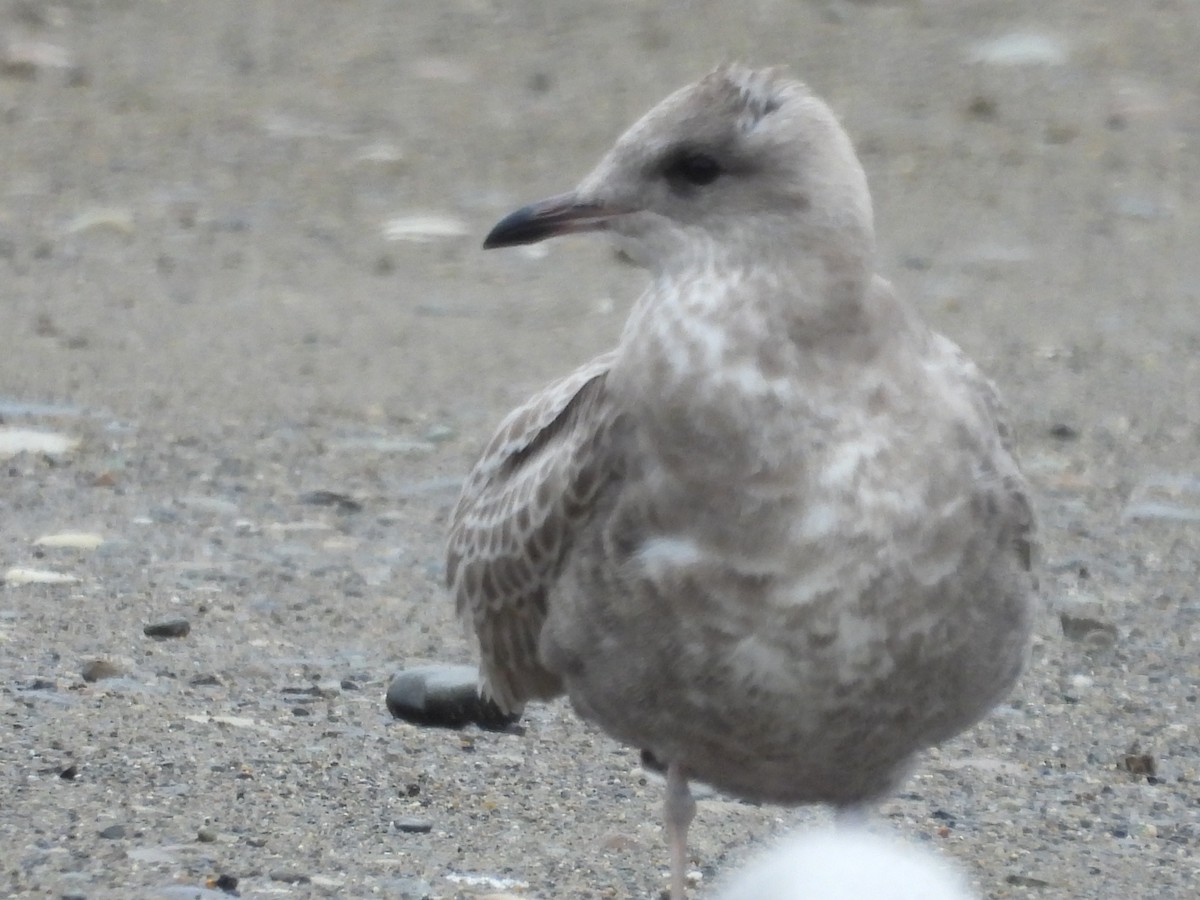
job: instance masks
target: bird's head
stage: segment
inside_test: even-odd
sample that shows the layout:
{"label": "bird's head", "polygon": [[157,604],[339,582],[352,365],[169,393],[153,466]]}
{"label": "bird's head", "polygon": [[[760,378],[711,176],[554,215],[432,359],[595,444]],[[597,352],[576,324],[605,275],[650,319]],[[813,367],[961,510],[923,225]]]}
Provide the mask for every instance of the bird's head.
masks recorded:
{"label": "bird's head", "polygon": [[828,107],[802,84],[777,69],[752,70],[738,65],[724,65],[700,80],[670,95],[630,128],[575,190],[523,207],[500,221],[484,241],[487,248],[531,243],[564,233],[598,230],[612,232],[631,257],[655,270],[695,266],[715,252],[751,259],[776,251],[780,256],[834,253],[839,268],[867,266],[873,253],[872,210],[865,176],[847,136]]}

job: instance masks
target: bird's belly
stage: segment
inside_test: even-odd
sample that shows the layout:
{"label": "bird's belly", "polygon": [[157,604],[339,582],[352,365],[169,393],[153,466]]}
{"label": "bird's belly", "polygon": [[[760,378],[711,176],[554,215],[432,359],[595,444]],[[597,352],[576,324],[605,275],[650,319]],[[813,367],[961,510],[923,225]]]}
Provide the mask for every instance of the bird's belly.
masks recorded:
{"label": "bird's belly", "polygon": [[595,572],[569,574],[564,580],[563,603],[551,612],[541,649],[551,669],[560,672],[576,710],[618,739],[684,765],[690,775],[736,796],[780,803],[856,803],[889,792],[914,753],[954,734],[980,717],[1013,683],[1023,663],[1028,627],[1003,620],[1021,614],[1019,598],[987,596],[1003,590],[996,584],[915,586],[883,574],[867,590],[793,584],[689,562],[687,544],[659,546],[663,558],[677,563],[672,579],[629,574],[629,567],[608,567],[610,581],[597,585]]}

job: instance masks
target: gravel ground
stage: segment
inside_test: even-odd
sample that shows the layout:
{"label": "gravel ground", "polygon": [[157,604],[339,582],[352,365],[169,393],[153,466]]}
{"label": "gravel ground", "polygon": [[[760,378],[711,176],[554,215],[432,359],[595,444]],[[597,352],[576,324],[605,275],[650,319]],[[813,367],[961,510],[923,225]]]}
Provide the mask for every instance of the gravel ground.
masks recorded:
{"label": "gravel ground", "polygon": [[[1200,280],[1200,16],[1191,0],[1022,2],[585,2],[214,0],[202,3],[1,0],[0,22],[0,484],[0,894],[53,897],[219,897],[235,877],[242,896],[653,898],[666,885],[659,785],[640,770],[636,754],[579,723],[562,702],[530,710],[518,733],[425,730],[390,720],[382,700],[389,673],[415,663],[471,659],[441,586],[441,537],[459,480],[500,415],[531,390],[612,342],[642,279],[599,241],[561,240],[538,252],[480,253],[479,237],[511,207],[573,185],[625,125],[661,96],[728,58],[790,65],[840,110],[875,188],[882,271],[994,375],[1009,399],[1044,523],[1044,607],[1029,675],[989,720],[922,760],[903,794],[882,805],[885,822],[961,863],[987,898],[1189,898],[1200,877]],[[824,812],[759,808],[713,798],[702,802],[690,842],[705,893],[722,873],[792,824],[824,820]],[[19,428],[62,435],[71,445],[15,453]],[[186,636],[151,638],[144,627],[183,618]]]}

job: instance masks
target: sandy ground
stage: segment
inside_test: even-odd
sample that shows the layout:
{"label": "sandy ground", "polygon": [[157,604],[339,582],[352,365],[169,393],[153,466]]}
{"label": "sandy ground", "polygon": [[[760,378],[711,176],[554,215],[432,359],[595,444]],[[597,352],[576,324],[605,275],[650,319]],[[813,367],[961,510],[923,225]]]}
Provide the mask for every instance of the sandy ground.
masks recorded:
{"label": "sandy ground", "polygon": [[[1030,671],[1015,696],[986,722],[923,760],[902,795],[882,806],[884,823],[960,862],[987,898],[1186,898],[1200,881],[1200,315],[1200,65],[1200,13],[1190,0],[1152,2],[640,2],[213,0],[203,3],[2,0],[0,29],[0,427],[52,431],[78,442],[69,452],[20,452],[0,464],[0,893],[45,897],[216,897],[206,880],[235,876],[243,896],[455,897],[502,891],[529,898],[653,898],[666,883],[659,786],[639,771],[636,754],[587,728],[561,703],[531,710],[521,734],[433,731],[391,721],[381,701],[388,674],[404,664],[471,658],[441,587],[441,538],[459,480],[500,415],[531,390],[612,342],[644,276],[618,263],[601,240],[560,240],[540,254],[480,252],[485,229],[515,205],[573,185],[626,124],[668,91],[729,58],[788,64],[834,104],[858,144],[876,195],[881,270],[994,375],[1009,399],[1044,523],[1046,605]],[[703,801],[690,844],[705,889],[777,832],[824,816],[715,800]],[[182,616],[189,636],[155,641],[143,626]],[[68,531],[102,536],[94,549],[35,543]],[[15,568],[71,575],[71,584],[24,583]],[[415,817],[430,830],[411,834],[396,825]]]}

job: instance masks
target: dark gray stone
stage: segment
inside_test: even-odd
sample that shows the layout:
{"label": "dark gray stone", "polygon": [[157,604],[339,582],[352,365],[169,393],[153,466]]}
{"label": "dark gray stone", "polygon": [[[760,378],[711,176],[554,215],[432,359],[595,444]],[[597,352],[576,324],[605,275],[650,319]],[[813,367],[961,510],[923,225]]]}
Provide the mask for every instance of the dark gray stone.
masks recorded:
{"label": "dark gray stone", "polygon": [[432,830],[433,824],[430,820],[413,817],[403,817],[393,821],[393,827],[398,831],[404,833],[417,833],[421,834],[428,833]]}
{"label": "dark gray stone", "polygon": [[117,664],[105,659],[95,659],[86,663],[81,670],[81,676],[86,682],[93,683],[101,680],[118,677],[123,674],[122,668]]}
{"label": "dark gray stone", "polygon": [[274,881],[289,884],[307,884],[311,882],[311,876],[307,874],[288,870],[275,870],[270,872],[269,877]]}
{"label": "dark gray stone", "polygon": [[146,625],[143,630],[146,636],[159,639],[186,637],[190,632],[190,622],[183,618],[176,618]]}
{"label": "dark gray stone", "polygon": [[503,730],[518,720],[519,716],[502,712],[495,703],[479,695],[477,670],[471,666],[436,664],[401,671],[394,674],[387,690],[386,701],[388,709],[394,717],[420,725],[451,728],[461,728],[472,723],[487,730]]}
{"label": "dark gray stone", "polygon": [[1119,634],[1116,626],[1106,621],[1086,615],[1078,615],[1066,612],[1060,612],[1060,622],[1064,636],[1069,640],[1078,641],[1085,641],[1101,645],[1110,645],[1116,642]]}

